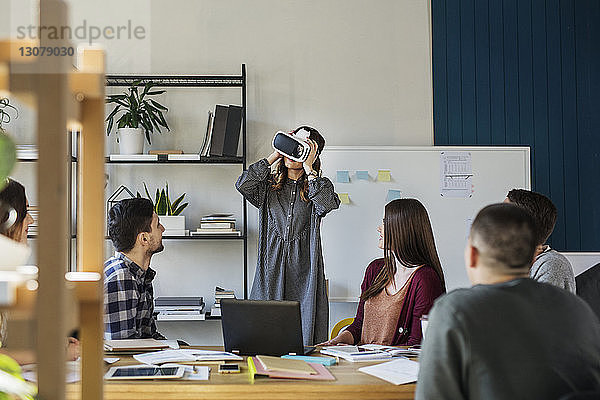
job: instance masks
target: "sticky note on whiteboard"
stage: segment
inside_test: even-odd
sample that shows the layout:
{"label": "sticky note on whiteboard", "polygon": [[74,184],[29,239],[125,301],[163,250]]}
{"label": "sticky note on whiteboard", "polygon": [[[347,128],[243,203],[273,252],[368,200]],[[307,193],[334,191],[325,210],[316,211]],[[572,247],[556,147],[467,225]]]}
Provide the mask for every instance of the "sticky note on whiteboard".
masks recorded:
{"label": "sticky note on whiteboard", "polygon": [[387,182],[391,181],[391,171],[389,170],[378,170],[377,180],[383,182]]}
{"label": "sticky note on whiteboard", "polygon": [[336,176],[337,174],[337,179],[335,180],[339,183],[349,183],[350,181],[349,172],[345,170],[338,170]]}
{"label": "sticky note on whiteboard", "polygon": [[368,181],[369,179],[369,175],[368,171],[364,170],[365,171],[361,170],[360,171],[356,171],[356,179],[359,180],[363,180]]}
{"label": "sticky note on whiteboard", "polygon": [[400,199],[401,197],[401,192],[400,190],[390,189],[388,192],[386,202],[388,202],[392,201],[396,199]]}
{"label": "sticky note on whiteboard", "polygon": [[350,200],[349,195],[348,193],[338,193],[338,196],[341,202],[341,204],[350,204]]}

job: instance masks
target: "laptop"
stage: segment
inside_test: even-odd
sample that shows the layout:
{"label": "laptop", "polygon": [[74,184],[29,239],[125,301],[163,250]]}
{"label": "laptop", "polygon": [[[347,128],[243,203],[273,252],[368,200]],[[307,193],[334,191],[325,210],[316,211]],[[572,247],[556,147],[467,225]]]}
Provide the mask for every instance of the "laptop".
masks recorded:
{"label": "laptop", "polygon": [[269,301],[249,300],[221,299],[222,327],[225,350],[231,352],[242,355],[266,355],[279,356],[291,353],[299,355],[306,355],[313,351],[316,347],[303,345],[300,305],[298,301]]}

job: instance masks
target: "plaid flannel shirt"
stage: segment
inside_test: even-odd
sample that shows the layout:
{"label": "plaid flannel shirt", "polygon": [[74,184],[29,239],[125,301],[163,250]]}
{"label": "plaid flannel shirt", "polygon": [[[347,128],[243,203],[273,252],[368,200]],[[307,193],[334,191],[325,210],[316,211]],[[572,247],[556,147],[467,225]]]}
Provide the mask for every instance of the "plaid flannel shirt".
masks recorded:
{"label": "plaid flannel shirt", "polygon": [[153,314],[154,310],[152,281],[157,273],[151,267],[145,271],[122,253],[116,252],[115,256],[106,261],[104,267],[104,299],[105,313],[104,317],[105,333],[105,339],[151,338],[164,339],[162,335],[157,332],[155,318]]}

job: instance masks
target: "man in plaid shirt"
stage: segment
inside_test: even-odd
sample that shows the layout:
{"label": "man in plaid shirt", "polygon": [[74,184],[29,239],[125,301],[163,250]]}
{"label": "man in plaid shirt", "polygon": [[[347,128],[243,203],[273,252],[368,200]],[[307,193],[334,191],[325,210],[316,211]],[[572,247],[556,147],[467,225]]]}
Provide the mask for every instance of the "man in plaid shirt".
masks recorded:
{"label": "man in plaid shirt", "polygon": [[165,339],[157,330],[154,316],[153,293],[152,281],[157,273],[149,267],[152,255],[163,250],[162,235],[164,230],[150,200],[141,198],[134,198],[121,201],[111,208],[108,217],[108,232],[116,251],[115,256],[106,261],[104,268],[105,339],[152,338]]}

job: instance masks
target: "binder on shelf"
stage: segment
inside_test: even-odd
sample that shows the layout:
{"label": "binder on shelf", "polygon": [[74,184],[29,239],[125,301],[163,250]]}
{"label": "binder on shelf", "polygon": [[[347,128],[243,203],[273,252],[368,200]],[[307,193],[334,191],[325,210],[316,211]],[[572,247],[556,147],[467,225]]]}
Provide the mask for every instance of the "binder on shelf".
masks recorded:
{"label": "binder on shelf", "polygon": [[211,139],[210,150],[209,152],[210,156],[222,156],[225,141],[225,137],[227,122],[227,118],[229,109],[228,106],[220,105],[215,105],[215,113]]}
{"label": "binder on shelf", "polygon": [[243,109],[241,106],[233,105],[229,105],[223,149],[222,154],[226,156],[237,156],[242,119]]}
{"label": "binder on shelf", "polygon": [[206,157],[209,155],[211,138],[212,138],[212,132],[214,120],[214,113],[209,109],[208,114],[207,125],[203,142],[198,155]]}

